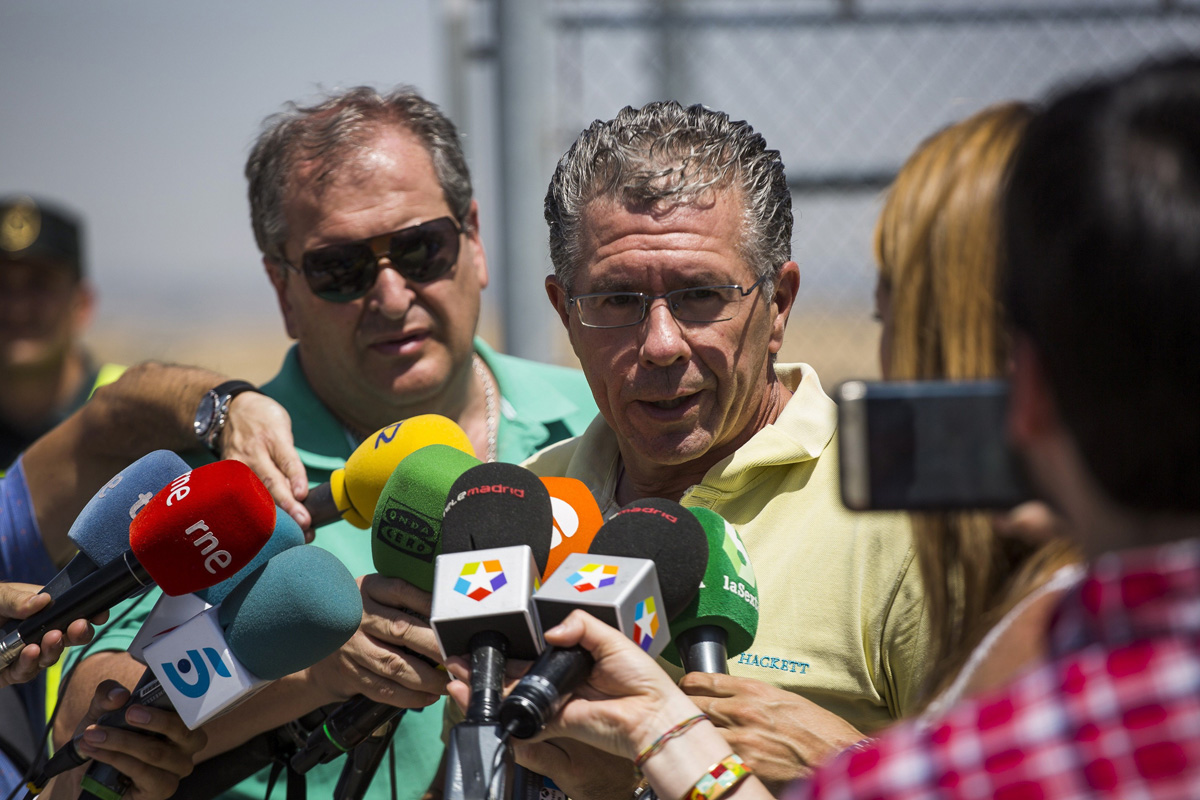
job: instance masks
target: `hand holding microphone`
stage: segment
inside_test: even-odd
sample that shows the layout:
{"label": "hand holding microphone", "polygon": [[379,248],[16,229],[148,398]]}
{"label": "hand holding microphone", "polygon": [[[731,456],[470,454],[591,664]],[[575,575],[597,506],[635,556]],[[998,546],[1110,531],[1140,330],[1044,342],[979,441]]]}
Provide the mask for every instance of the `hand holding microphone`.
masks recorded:
{"label": "hand holding microphone", "polygon": [[[0,687],[26,682],[33,679],[43,670],[54,664],[62,654],[65,647],[85,644],[91,640],[94,633],[90,621],[101,622],[108,616],[105,612],[92,620],[82,619],[74,620],[62,631],[53,630],[46,633],[40,641],[32,642],[22,650],[16,661],[0,671]],[[38,585],[10,582],[0,582],[0,624],[13,620],[22,620],[46,609],[50,604],[50,597]]]}
{"label": "hand holding microphone", "polygon": [[[207,737],[202,730],[190,730],[173,711],[139,706],[126,714],[125,728],[109,727],[100,721],[102,716],[120,710],[129,700],[131,693],[115,681],[107,680],[98,685],[89,710],[76,729],[76,743],[81,755],[112,767],[128,777],[132,785],[126,795],[130,800],[161,800],[174,794],[181,780],[192,772],[194,756],[206,745]],[[73,800],[79,791],[73,781],[56,778],[40,796],[48,800]]]}
{"label": "hand holding microphone", "polygon": [[16,660],[26,643],[39,640],[48,631],[65,629],[73,620],[90,617],[156,583],[169,595],[187,594],[217,583],[245,566],[269,538],[275,522],[274,504],[264,486],[243,463],[227,461],[210,464],[180,476],[150,499],[129,525],[129,549],[66,590],[46,609],[24,620],[0,642],[0,669]]}
{"label": "hand holding microphone", "polygon": [[[589,553],[571,555],[533,598],[543,627],[554,625],[576,608],[587,608],[627,635],[652,656],[661,652],[669,635],[665,620],[675,618],[695,597],[709,557],[704,529],[692,514],[674,501],[656,498],[636,501],[623,508],[596,533]],[[500,717],[504,729],[518,739],[534,735],[556,711],[572,688],[587,676],[591,659],[584,647],[566,649],[547,648],[501,705]],[[638,564],[651,564],[650,574],[645,577]]]}

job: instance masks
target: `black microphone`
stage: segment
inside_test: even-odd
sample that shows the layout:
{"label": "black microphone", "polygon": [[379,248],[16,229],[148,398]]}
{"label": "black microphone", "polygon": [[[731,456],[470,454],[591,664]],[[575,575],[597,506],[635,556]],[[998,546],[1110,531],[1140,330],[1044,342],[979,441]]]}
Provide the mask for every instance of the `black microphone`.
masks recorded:
{"label": "black microphone", "polygon": [[[423,590],[430,591],[433,585],[433,562],[441,547],[441,524],[447,496],[455,481],[468,469],[480,464],[479,460],[455,447],[436,442],[417,449],[402,459],[392,472],[379,496],[372,527],[373,564],[380,575],[401,578]],[[407,710],[358,695],[336,707],[318,727],[310,731],[304,743],[290,758],[291,770],[303,774],[352,750],[379,727],[401,716]]]}
{"label": "black microphone", "polygon": [[542,647],[541,633],[530,598],[549,557],[553,525],[553,508],[545,484],[529,471],[511,464],[482,464],[463,473],[448,493],[442,525],[442,554],[437,557],[431,623],[444,656],[471,654],[471,693],[465,721],[452,728],[446,754],[446,799],[459,800],[504,795],[510,779],[506,760],[503,773],[495,774],[508,751],[498,723],[506,658],[534,659]]}
{"label": "black microphone", "polygon": [[[530,593],[548,560],[553,524],[553,511],[546,486],[531,472],[513,464],[486,463],[463,472],[448,494],[442,525],[442,553],[437,562],[431,623],[445,657],[470,653],[472,661],[472,696],[466,719],[471,722],[496,722],[506,657],[533,659],[542,647],[528,592],[520,591],[528,585]],[[488,557],[493,551],[518,550],[524,546],[531,552],[523,559],[514,552],[512,561],[493,560]],[[529,573],[531,555],[534,571]]]}
{"label": "black microphone", "polygon": [[[671,620],[694,599],[707,564],[708,550],[705,531],[694,515],[674,501],[655,498],[632,502],[607,521],[597,533],[587,554],[571,554],[533,598],[543,627],[550,628],[565,619],[573,609],[582,608],[625,633],[652,656],[661,651],[669,637],[662,615]],[[566,695],[588,675],[595,661],[581,645],[569,648],[548,647],[501,705],[500,719],[504,732],[518,738],[528,738],[538,732],[565,702]],[[661,587],[661,606],[650,590]]]}

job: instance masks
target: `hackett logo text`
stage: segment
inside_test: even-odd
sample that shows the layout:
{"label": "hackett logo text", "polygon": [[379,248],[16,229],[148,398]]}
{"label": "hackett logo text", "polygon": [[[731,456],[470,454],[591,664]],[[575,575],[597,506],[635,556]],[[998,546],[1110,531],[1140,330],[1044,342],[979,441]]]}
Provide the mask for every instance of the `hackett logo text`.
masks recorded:
{"label": "hackett logo text", "polygon": [[738,656],[737,663],[767,669],[772,669],[792,673],[805,674],[810,666],[807,662],[801,662],[793,660],[744,652]]}
{"label": "hackett logo text", "polygon": [[386,497],[376,534],[378,540],[401,552],[427,562],[432,562],[435,554],[435,546],[438,539],[438,527],[432,519],[392,497]]}

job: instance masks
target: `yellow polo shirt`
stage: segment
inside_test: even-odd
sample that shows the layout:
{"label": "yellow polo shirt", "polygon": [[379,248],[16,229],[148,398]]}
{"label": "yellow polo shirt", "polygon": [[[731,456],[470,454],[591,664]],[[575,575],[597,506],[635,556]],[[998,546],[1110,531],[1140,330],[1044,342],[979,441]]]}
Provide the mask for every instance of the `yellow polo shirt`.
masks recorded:
{"label": "yellow polo shirt", "polygon": [[[746,547],[755,573],[760,603],[760,624],[752,648],[728,661],[731,675],[757,679],[804,696],[869,733],[913,710],[927,667],[928,627],[922,586],[907,515],[890,513],[854,513],[840,503],[835,404],[823,391],[815,371],[806,364],[776,365],[776,374],[794,394],[775,422],[756,433],[744,446],[709,470],[702,482],[686,491],[681,504],[711,508],[735,526]],[[606,518],[618,510],[614,497],[621,462],[616,436],[599,415],[582,435],[543,449],[524,463],[537,474],[579,478],[593,492]]]}

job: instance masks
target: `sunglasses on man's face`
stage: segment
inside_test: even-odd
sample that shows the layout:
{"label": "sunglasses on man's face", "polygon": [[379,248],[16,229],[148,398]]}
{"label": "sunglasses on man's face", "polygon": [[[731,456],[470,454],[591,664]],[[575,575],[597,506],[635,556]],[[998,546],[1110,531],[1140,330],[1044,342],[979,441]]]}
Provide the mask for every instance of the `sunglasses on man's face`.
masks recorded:
{"label": "sunglasses on man's face", "polygon": [[[451,217],[447,216],[369,239],[322,248],[304,253],[299,269],[284,260],[284,265],[302,273],[314,294],[328,302],[343,303],[353,301],[363,296],[373,287],[380,270],[379,258],[386,255],[391,266],[409,282],[427,283],[445,276],[457,261],[462,229]],[[377,248],[385,242],[388,248],[377,256]]]}

